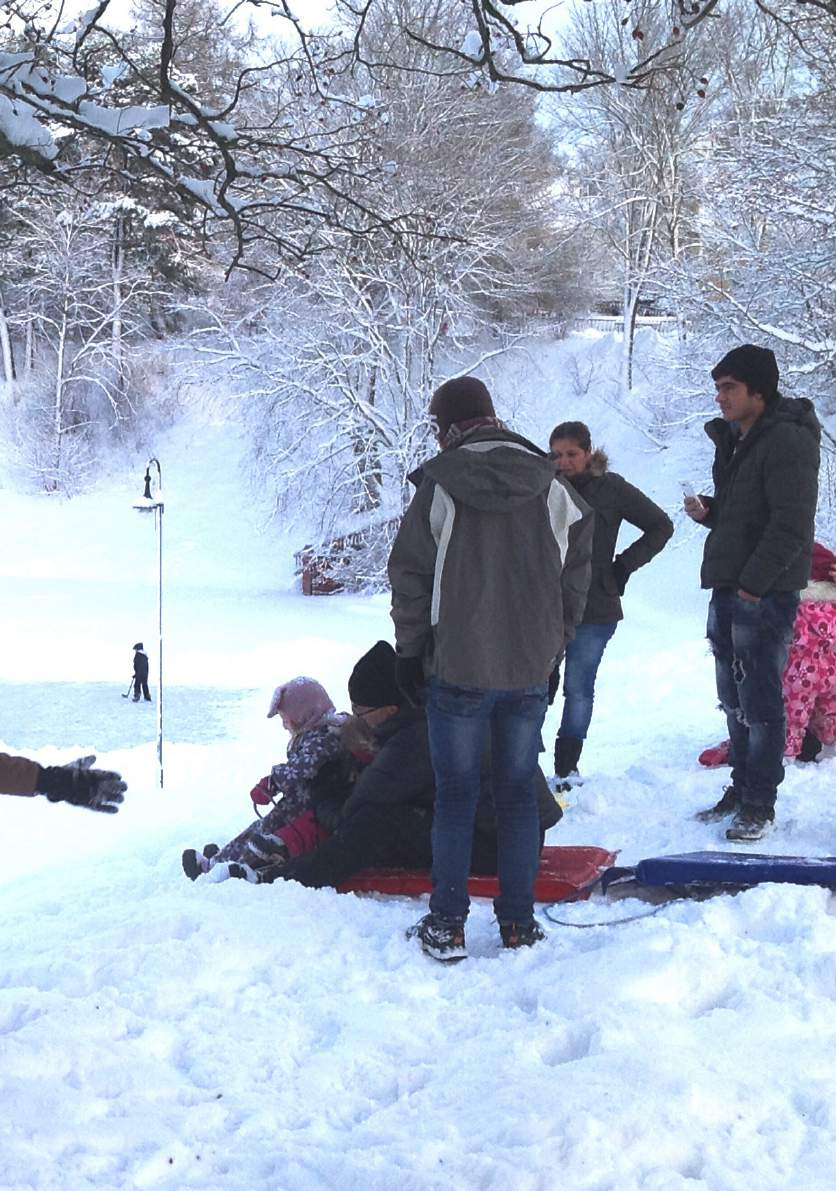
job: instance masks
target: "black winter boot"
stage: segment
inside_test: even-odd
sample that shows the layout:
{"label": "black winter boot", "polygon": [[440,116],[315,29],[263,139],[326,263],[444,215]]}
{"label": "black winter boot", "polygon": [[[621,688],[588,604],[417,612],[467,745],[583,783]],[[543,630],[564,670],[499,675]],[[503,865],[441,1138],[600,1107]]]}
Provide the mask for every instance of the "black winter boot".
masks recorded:
{"label": "black winter boot", "polygon": [[568,736],[558,736],[555,745],[555,775],[560,778],[567,778],[571,773],[576,772],[578,763],[583,748],[584,740]]}
{"label": "black winter boot", "polygon": [[798,754],[796,759],[801,762],[812,762],[816,760],[823,747],[821,740],[817,737],[808,729],[806,729],[801,749]]}
{"label": "black winter boot", "polygon": [[433,913],[428,913],[406,932],[406,938],[417,938],[426,954],[441,962],[457,962],[467,958],[464,923],[448,921]]}
{"label": "black winter boot", "polygon": [[194,849],[188,849],[182,852],[182,866],[185,874],[190,880],[194,881],[206,871],[201,863],[203,856]]}
{"label": "black winter boot", "polygon": [[531,946],[545,939],[546,934],[539,922],[533,917],[530,922],[525,924],[505,923],[500,923],[500,933],[503,947],[507,949],[517,949]]}
{"label": "black winter boot", "polygon": [[774,820],[774,811],[761,807],[739,806],[731,824],[725,833],[726,839],[738,842],[754,842],[760,840],[769,830]]}
{"label": "black winter boot", "polygon": [[697,813],[695,817],[698,821],[707,823],[717,821],[735,813],[739,807],[739,801],[737,793],[733,785],[725,787],[721,799],[713,806]]}

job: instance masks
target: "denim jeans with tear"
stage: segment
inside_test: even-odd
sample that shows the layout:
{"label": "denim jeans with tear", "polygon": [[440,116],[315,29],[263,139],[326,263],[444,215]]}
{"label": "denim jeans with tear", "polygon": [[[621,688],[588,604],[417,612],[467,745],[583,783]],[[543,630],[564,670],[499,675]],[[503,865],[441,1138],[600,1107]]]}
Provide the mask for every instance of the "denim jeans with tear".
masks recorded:
{"label": "denim jeans with tear", "polygon": [[467,881],[470,870],[474,823],[481,790],[480,769],[486,742],[491,741],[492,780],[497,826],[497,852],[500,893],[493,906],[499,923],[529,923],[533,915],[533,886],[539,863],[540,839],[539,815],[534,775],[537,768],[541,729],[547,707],[547,684],[519,690],[501,691],[456,687],[434,678],[430,679],[427,712],[430,748],[436,786],[435,809],[432,832],[433,853],[431,911],[450,921],[465,921],[469,907]]}
{"label": "denim jeans with tear", "polygon": [[743,600],[734,590],[717,589],[713,593],[709,607],[707,633],[714,657],[718,698],[726,714],[731,745],[732,781],[741,807],[772,815],[779,785],[784,777],[783,756],[786,727],[781,679],[789,650],[799,597],[795,591],[766,594],[757,602]]}

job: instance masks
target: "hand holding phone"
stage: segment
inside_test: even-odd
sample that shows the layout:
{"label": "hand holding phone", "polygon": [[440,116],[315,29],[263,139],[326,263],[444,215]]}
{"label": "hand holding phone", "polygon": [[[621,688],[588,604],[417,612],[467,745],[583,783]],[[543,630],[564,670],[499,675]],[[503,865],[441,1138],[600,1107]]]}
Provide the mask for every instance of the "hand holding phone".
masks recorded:
{"label": "hand holding phone", "polygon": [[687,481],[681,481],[681,486],[684,497],[684,508],[687,514],[693,519],[697,521],[702,521],[707,514],[708,511],[704,503],[701,499],[695,492],[692,485]]}

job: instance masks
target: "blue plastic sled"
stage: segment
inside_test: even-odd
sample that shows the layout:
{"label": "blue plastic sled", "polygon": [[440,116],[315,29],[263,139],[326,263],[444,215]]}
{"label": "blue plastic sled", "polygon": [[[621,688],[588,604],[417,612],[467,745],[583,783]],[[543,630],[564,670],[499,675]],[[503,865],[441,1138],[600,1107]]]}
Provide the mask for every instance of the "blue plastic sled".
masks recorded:
{"label": "blue plastic sled", "polygon": [[836,857],[811,858],[731,852],[696,852],[664,857],[644,859],[635,867],[609,869],[602,877],[602,888],[605,892],[609,885],[627,880],[658,887],[715,886],[747,887],[765,882],[773,882],[823,886],[836,888]]}

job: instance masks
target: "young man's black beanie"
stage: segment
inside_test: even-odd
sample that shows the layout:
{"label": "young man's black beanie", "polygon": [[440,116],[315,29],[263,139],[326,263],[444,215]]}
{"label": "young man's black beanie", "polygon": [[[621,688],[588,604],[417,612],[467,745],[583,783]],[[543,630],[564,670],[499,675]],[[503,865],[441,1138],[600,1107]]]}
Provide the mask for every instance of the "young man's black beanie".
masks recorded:
{"label": "young man's black beanie", "polygon": [[473,376],[463,376],[446,381],[434,393],[429,406],[429,415],[437,420],[439,435],[446,435],[453,424],[481,417],[495,417],[495,411],[489,391],[482,381]]}
{"label": "young man's black beanie", "polygon": [[373,708],[389,706],[399,706],[404,701],[395,681],[396,652],[388,642],[380,640],[364,654],[355,665],[348,682],[348,690],[351,703],[359,706]]}
{"label": "young man's black beanie", "polygon": [[715,381],[726,375],[745,384],[751,393],[760,393],[767,405],[778,399],[779,371],[774,353],[770,349],[750,344],[744,344],[729,351],[712,370],[711,375]]}

